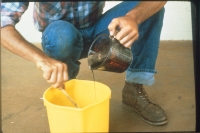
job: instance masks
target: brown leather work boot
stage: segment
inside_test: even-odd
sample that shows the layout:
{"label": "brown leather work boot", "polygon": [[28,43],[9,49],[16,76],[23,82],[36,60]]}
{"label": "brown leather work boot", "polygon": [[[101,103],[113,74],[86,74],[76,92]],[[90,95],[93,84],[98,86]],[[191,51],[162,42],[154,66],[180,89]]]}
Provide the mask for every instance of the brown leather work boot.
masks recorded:
{"label": "brown leather work boot", "polygon": [[144,89],[142,84],[133,83],[129,83],[125,81],[125,85],[122,92],[122,99],[123,106],[127,109],[137,112],[140,116],[141,119],[150,124],[155,125],[163,125],[167,123],[167,117],[163,109],[159,106],[151,102],[148,98],[148,96]]}

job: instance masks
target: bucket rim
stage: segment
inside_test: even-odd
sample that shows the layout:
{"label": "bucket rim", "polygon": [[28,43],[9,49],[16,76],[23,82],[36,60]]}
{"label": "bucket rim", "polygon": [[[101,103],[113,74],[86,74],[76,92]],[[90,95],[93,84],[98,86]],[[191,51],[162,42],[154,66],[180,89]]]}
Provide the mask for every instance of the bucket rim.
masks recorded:
{"label": "bucket rim", "polygon": [[[109,99],[110,101],[111,97],[111,90],[109,89],[108,88],[109,94],[108,93],[109,97],[105,98],[104,99],[99,101],[100,102],[96,102],[87,106],[82,108],[82,107],[79,108],[67,106],[62,106],[54,104],[48,101],[45,97],[46,93],[51,89],[55,89],[57,88],[50,87],[48,88],[47,88],[43,94],[43,100],[45,107],[46,105],[47,104],[57,108],[66,109],[74,110],[79,111],[83,111],[91,107],[91,106],[95,106],[96,105],[102,103],[107,99]],[[94,82],[102,84],[101,82],[94,81],[88,80],[78,80],[80,81],[85,81]],[[71,81],[73,80],[77,80],[79,79],[72,79]],[[70,82],[70,81],[66,81],[69,82]]]}

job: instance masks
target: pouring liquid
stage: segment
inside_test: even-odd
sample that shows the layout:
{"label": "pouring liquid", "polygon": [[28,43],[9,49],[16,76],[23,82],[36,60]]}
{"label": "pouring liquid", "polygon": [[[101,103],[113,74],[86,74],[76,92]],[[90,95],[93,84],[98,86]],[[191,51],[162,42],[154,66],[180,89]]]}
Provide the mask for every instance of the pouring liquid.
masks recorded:
{"label": "pouring liquid", "polygon": [[94,93],[95,97],[95,102],[96,100],[96,91],[95,82],[95,78],[93,70],[91,69],[93,77],[94,85],[94,91],[95,95]]}

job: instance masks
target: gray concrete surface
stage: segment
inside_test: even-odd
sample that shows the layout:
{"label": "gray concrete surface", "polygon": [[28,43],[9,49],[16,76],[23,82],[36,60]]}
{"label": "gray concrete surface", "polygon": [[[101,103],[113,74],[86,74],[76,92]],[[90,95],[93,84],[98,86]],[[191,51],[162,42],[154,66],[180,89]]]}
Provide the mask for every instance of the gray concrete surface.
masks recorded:
{"label": "gray concrete surface", "polygon": [[[110,87],[112,93],[110,101],[110,105],[109,132],[156,132],[187,131],[195,131],[195,99],[194,76],[193,60],[192,41],[161,41],[160,48],[156,68],[158,72],[155,76],[156,82],[153,86],[145,86],[147,92],[149,96],[150,100],[160,105],[165,110],[169,120],[168,124],[163,126],[152,126],[142,121],[136,113],[127,110],[122,107],[121,100],[121,93],[124,83],[125,73],[115,73],[100,71],[94,71],[96,81],[103,83]],[[45,107],[42,99],[43,92],[50,86],[42,77],[42,72],[36,68],[35,64],[19,57],[13,54],[1,47],[1,73],[2,71],[1,79],[2,87],[1,85],[2,97],[1,101],[2,107],[2,125],[4,133],[50,133],[49,129],[48,120]],[[78,79],[89,80],[93,80],[92,75],[87,63],[87,58],[80,61],[82,62]]]}

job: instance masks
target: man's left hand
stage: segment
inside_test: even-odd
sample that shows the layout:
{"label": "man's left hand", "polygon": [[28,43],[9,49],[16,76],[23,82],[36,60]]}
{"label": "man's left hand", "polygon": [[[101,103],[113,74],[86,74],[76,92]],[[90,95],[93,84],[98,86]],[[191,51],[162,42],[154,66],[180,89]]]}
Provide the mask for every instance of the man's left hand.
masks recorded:
{"label": "man's left hand", "polygon": [[[123,45],[128,48],[130,48],[133,43],[133,42],[137,40],[139,36],[138,29],[138,25],[136,21],[136,20],[131,17],[130,18],[127,14],[127,16],[125,16],[113,19],[109,25],[108,28],[110,32],[110,35],[115,36],[116,39]],[[117,28],[121,29],[118,32]]]}

